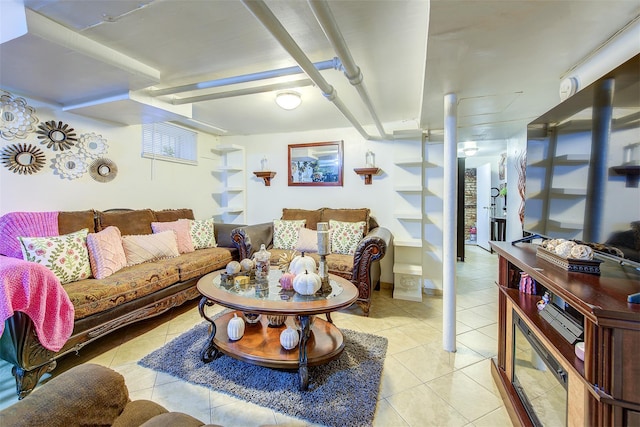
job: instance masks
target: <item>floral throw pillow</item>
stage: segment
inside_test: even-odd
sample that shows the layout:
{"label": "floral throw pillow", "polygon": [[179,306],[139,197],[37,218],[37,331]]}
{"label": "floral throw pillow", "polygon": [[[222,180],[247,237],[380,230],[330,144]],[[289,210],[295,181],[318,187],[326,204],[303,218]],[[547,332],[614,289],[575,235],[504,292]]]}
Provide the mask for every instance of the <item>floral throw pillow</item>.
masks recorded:
{"label": "floral throw pillow", "polygon": [[331,252],[339,254],[352,255],[354,254],[360,240],[364,237],[365,223],[364,221],[356,222],[346,222],[331,220],[329,222],[331,245]]}
{"label": "floral throw pillow", "polygon": [[299,229],[304,227],[306,223],[306,220],[273,220],[274,228],[273,248],[277,249],[294,249],[298,240]]}
{"label": "floral throw pillow", "polygon": [[88,230],[86,228],[79,231],[65,235],[48,237],[18,237],[21,245],[23,255],[23,259],[43,265],[52,271],[58,278],[62,284],[85,279],[91,277],[91,270],[86,241]]}
{"label": "floral throw pillow", "polygon": [[210,218],[211,219],[199,220],[192,220],[182,219],[178,221],[189,221],[190,225],[190,229],[191,239],[193,243],[194,249],[200,249],[217,247],[214,231],[214,219]]}

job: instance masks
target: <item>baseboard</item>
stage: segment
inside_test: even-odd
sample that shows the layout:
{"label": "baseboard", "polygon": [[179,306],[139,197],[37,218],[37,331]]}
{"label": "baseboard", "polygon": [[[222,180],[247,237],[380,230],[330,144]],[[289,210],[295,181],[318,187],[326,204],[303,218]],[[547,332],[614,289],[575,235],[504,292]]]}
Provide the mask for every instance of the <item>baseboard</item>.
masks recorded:
{"label": "baseboard", "polygon": [[443,296],[443,292],[441,289],[427,288],[423,288],[422,293],[424,294],[422,295],[430,296],[441,297]]}

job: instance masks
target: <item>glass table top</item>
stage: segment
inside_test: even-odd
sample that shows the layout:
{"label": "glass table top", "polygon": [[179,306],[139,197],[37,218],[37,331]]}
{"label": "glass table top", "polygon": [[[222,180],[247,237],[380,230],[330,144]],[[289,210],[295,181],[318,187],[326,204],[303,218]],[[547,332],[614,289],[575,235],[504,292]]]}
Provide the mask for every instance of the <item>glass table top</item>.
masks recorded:
{"label": "glass table top", "polygon": [[251,277],[248,284],[237,284],[233,276],[227,276],[224,274],[217,275],[213,280],[214,287],[230,294],[252,299],[287,302],[304,302],[324,300],[328,300],[339,296],[344,290],[340,284],[331,279],[329,280],[330,288],[319,290],[315,295],[302,295],[292,290],[283,290],[279,282],[282,272],[277,269],[272,268],[269,272],[268,281],[261,281]]}

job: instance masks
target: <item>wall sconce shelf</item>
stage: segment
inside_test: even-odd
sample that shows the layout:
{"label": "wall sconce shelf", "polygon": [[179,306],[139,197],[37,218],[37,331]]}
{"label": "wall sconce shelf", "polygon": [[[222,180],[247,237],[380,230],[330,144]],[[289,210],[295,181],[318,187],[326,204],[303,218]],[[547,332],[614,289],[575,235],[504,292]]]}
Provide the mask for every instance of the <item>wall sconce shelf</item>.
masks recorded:
{"label": "wall sconce shelf", "polygon": [[262,178],[264,181],[265,186],[270,186],[271,180],[276,174],[276,172],[270,171],[255,171],[257,172],[253,172],[258,178]]}
{"label": "wall sconce shelf", "polygon": [[381,168],[371,167],[366,167],[364,168],[354,168],[355,173],[361,176],[364,176],[364,181],[365,185],[369,185],[372,184],[372,177],[373,175],[377,175],[381,172]]}

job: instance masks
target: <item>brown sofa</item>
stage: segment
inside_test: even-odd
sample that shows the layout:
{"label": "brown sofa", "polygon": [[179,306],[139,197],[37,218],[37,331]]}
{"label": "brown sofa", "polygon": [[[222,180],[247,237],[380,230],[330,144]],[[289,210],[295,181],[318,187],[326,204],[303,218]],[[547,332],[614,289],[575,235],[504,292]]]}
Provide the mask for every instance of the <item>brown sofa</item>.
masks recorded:
{"label": "brown sofa", "polygon": [[[123,268],[112,275],[100,280],[91,278],[62,285],[75,309],[73,331],[63,348],[55,353],[39,344],[33,323],[27,315],[19,311],[5,321],[4,332],[0,338],[0,358],[14,365],[13,372],[16,380],[17,392],[20,399],[32,391],[43,374],[55,368],[57,359],[68,353],[78,351],[87,344],[117,329],[138,321],[158,315],[199,296],[196,286],[198,279],[207,273],[224,267],[228,262],[239,259],[237,250],[230,239],[231,230],[238,225],[216,223],[214,227],[218,247],[201,249],[172,258],[154,261]],[[100,231],[111,225],[118,227],[123,235],[152,234],[151,222],[168,222],[183,218],[194,219],[193,212],[189,209],[166,210],[156,211],[148,209],[134,210],[97,211],[58,212],[58,234],[62,235],[85,228],[92,232]],[[13,226],[0,229],[0,239],[15,239],[18,235],[27,236]]]}
{"label": "brown sofa", "polygon": [[206,424],[191,416],[180,412],[170,412],[162,406],[148,400],[139,400],[131,401],[122,375],[104,366],[93,364],[81,364],[53,378],[33,392],[27,399],[18,402],[0,412],[0,425],[17,427],[96,426],[131,427],[137,426],[152,427],[174,426],[198,427]]}
{"label": "brown sofa", "polygon": [[[294,209],[284,208],[281,219],[286,220],[295,220],[306,219],[306,228],[316,230],[318,222],[328,222],[332,220],[347,222],[365,221],[366,225],[364,235],[360,241],[353,255],[331,254],[327,256],[327,261],[329,273],[337,275],[351,281],[359,289],[359,295],[356,303],[362,308],[364,314],[368,316],[371,304],[372,290],[378,288],[380,279],[380,263],[392,241],[392,234],[388,229],[379,226],[367,208],[359,209],[345,209],[323,208],[314,210]],[[260,224],[239,227],[233,230],[231,236],[233,242],[240,252],[240,258],[249,258],[264,244],[271,254],[271,264],[275,265],[283,253],[291,252],[291,250],[273,249],[274,226],[272,222]],[[318,261],[319,257],[315,252],[305,254],[311,256]]]}

